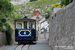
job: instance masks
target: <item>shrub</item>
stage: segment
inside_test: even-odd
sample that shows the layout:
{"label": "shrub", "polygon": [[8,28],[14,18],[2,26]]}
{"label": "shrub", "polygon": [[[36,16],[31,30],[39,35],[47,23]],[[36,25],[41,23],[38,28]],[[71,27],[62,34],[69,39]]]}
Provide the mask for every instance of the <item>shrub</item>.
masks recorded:
{"label": "shrub", "polygon": [[61,7],[61,4],[59,3],[55,3],[57,4],[52,4],[51,8],[53,11],[53,8],[57,7]]}
{"label": "shrub", "polygon": [[10,45],[12,38],[12,34],[13,30],[12,29],[8,23],[5,24],[7,31],[6,29],[6,34],[7,44]]}
{"label": "shrub", "polygon": [[1,32],[4,25],[6,22],[6,18],[2,15],[0,15],[0,30]]}
{"label": "shrub", "polygon": [[4,18],[2,18],[1,21],[2,23],[6,23],[6,19]]}
{"label": "shrub", "polygon": [[0,31],[2,31],[3,25],[4,24],[0,23]]}
{"label": "shrub", "polygon": [[39,32],[39,28],[38,26],[38,30]]}
{"label": "shrub", "polygon": [[53,20],[53,15],[52,18]]}
{"label": "shrub", "polygon": [[2,27],[0,27],[0,31],[2,31]]}
{"label": "shrub", "polygon": [[56,18],[56,14],[55,12],[55,16]]}
{"label": "shrub", "polygon": [[0,27],[4,26],[2,25],[4,24],[0,22]]}
{"label": "shrub", "polygon": [[[12,29],[8,23],[5,22],[7,22],[6,18],[2,15],[0,15],[0,31],[5,31],[6,32],[6,36],[7,42],[9,45],[12,39],[12,34],[13,30]],[[6,28],[6,30],[3,29],[3,26],[7,27]]]}
{"label": "shrub", "polygon": [[12,10],[14,10],[14,7],[9,1],[5,0],[0,0],[0,11],[6,14],[6,13],[10,12],[11,14]]}
{"label": "shrub", "polygon": [[13,9],[14,11],[14,7],[13,4],[10,3],[11,0],[0,0],[0,31],[4,30],[3,29],[3,26],[7,27],[6,28],[6,33],[7,43],[10,44],[12,38],[10,37],[12,37],[12,33],[13,31],[8,23],[5,22],[7,22],[6,17],[8,17],[10,13],[11,16]]}
{"label": "shrub", "polygon": [[50,15],[49,10],[48,12],[45,16],[46,19],[50,17]]}
{"label": "shrub", "polygon": [[74,1],[72,0],[61,0],[61,4],[62,6],[65,5],[65,6]]}

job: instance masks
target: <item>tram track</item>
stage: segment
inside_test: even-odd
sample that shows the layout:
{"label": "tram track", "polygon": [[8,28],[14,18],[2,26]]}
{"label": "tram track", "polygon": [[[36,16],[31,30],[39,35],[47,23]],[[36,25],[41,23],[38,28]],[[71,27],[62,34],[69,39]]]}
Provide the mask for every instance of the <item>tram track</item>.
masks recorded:
{"label": "tram track", "polygon": [[29,46],[31,45],[18,45],[13,49],[16,50],[29,50]]}
{"label": "tram track", "polygon": [[18,45],[13,49],[16,50],[16,48],[20,45]]}

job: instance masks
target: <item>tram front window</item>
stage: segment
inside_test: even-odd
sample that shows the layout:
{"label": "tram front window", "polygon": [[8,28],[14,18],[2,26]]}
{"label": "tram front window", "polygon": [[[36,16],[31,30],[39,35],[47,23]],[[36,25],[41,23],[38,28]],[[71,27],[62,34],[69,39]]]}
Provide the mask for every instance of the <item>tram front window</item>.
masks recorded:
{"label": "tram front window", "polygon": [[30,21],[29,26],[29,28],[32,28],[32,25]]}
{"label": "tram front window", "polygon": [[29,24],[29,28],[35,29],[35,22],[30,22]]}
{"label": "tram front window", "polygon": [[21,29],[22,27],[22,23],[16,23],[16,27],[17,29]]}
{"label": "tram front window", "polygon": [[35,29],[35,23],[32,23],[32,28]]}

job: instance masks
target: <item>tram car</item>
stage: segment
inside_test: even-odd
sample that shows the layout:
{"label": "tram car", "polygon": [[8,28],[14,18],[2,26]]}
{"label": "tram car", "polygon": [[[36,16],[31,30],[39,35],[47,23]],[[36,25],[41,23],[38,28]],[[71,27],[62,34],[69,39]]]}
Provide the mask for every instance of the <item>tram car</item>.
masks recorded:
{"label": "tram car", "polygon": [[15,41],[19,43],[17,44],[26,43],[35,43],[36,44],[37,37],[36,30],[36,20],[32,19],[28,19],[26,15],[23,19],[19,19],[15,20]]}

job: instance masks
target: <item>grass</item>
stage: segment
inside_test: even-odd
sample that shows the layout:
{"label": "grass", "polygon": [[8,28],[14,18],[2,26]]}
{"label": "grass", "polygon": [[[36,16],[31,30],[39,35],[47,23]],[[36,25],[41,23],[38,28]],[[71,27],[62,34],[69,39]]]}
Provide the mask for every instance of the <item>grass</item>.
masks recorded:
{"label": "grass", "polygon": [[43,4],[54,4],[58,2],[60,2],[60,0],[38,0],[38,2],[41,2]]}
{"label": "grass", "polygon": [[[35,1],[26,3],[26,6],[33,6],[33,8],[39,8],[40,6],[40,5],[53,4],[60,2],[60,0],[39,0]],[[22,4],[14,6],[15,9],[21,8],[23,5],[24,4]]]}

